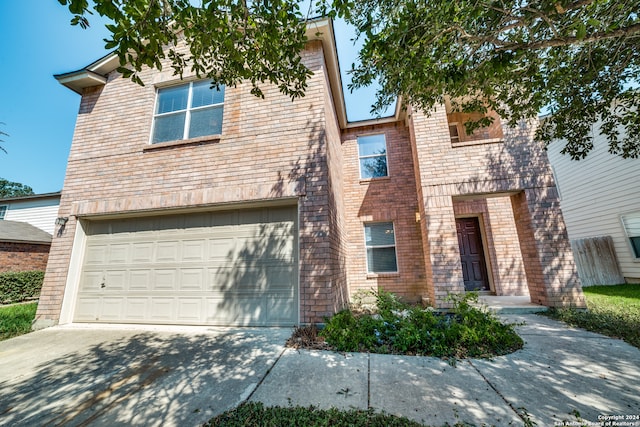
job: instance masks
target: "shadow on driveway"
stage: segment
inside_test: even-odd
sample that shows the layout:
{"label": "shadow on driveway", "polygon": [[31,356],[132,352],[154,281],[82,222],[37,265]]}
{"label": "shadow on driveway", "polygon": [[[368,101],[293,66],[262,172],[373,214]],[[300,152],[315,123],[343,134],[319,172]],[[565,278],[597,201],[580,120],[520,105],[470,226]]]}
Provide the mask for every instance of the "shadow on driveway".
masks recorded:
{"label": "shadow on driveway", "polygon": [[7,425],[181,425],[196,425],[239,404],[250,395],[280,355],[291,330],[274,328],[211,329],[197,328],[174,331],[154,331],[111,329],[51,328],[0,343],[0,425]]}

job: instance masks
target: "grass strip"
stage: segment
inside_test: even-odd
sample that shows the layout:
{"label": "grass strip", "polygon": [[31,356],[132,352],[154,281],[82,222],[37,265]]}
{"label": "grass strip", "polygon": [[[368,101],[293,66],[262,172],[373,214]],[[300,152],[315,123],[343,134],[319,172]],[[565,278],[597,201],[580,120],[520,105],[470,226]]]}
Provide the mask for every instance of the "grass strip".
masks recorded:
{"label": "grass strip", "polygon": [[329,426],[339,427],[356,426],[385,427],[417,427],[423,425],[404,417],[399,417],[387,414],[377,413],[372,410],[353,410],[344,411],[334,408],[325,410],[312,407],[265,407],[261,402],[248,402],[211,419],[205,426],[210,427],[222,427],[259,426],[263,427],[298,426],[312,427]]}
{"label": "grass strip", "polygon": [[571,309],[551,309],[543,314],[574,326],[615,338],[619,338],[640,349],[640,284],[623,284],[625,285],[583,287],[583,291],[587,302],[588,311]]}
{"label": "grass strip", "polygon": [[8,306],[0,307],[0,341],[31,332],[32,321],[34,320],[37,307],[37,303],[30,303],[28,304],[17,304]]}

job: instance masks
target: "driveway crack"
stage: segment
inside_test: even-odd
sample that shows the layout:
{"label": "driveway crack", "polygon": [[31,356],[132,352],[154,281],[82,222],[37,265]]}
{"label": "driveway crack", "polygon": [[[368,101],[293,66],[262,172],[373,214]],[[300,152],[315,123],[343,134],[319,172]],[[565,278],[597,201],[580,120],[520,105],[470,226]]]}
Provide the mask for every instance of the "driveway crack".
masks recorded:
{"label": "driveway crack", "polygon": [[367,352],[367,408],[371,410],[370,396],[371,398],[371,354]]}
{"label": "driveway crack", "polygon": [[244,399],[243,403],[248,402],[271,372],[275,367],[283,355],[287,348],[283,347],[280,353],[274,362],[267,370],[264,375],[258,382],[246,399]]}
{"label": "driveway crack", "polygon": [[525,425],[530,425],[526,423],[530,422],[530,420],[516,408],[513,405],[497,388],[477,367],[473,364],[471,360],[467,360],[467,362],[483,379],[494,391],[512,410],[517,416],[525,422]]}

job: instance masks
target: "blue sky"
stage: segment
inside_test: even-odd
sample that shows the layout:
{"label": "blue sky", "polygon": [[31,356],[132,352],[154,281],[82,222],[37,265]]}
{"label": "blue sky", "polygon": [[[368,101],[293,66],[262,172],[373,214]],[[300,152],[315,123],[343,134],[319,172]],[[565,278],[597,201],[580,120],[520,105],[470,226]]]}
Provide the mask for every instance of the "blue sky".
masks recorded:
{"label": "blue sky", "polygon": [[[62,190],[68,155],[80,100],[80,96],[56,82],[52,75],[80,69],[106,54],[103,39],[109,35],[102,22],[97,16],[90,17],[91,27],[86,30],[69,25],[71,14],[55,0],[1,0],[0,5],[0,123],[0,131],[9,134],[0,136],[2,146],[7,150],[8,154],[0,152],[0,177],[31,186],[37,194]],[[368,112],[374,99],[374,89],[361,90],[356,94],[349,94],[345,87],[348,117],[351,121],[369,118]],[[344,71],[355,61],[356,50],[350,40],[352,35],[345,25],[339,22],[336,25],[336,39],[345,83]]]}

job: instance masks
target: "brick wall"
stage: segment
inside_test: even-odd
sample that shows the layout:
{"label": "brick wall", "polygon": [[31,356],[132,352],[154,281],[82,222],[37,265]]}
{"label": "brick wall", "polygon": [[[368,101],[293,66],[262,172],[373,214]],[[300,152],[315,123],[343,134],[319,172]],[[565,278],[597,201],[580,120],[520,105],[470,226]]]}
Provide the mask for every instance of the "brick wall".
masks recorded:
{"label": "brick wall", "polygon": [[509,196],[465,200],[454,200],[454,212],[457,217],[478,217],[481,225],[485,249],[485,256],[488,262],[487,268],[490,272],[491,288],[498,295],[529,295],[523,260],[512,208],[511,200]]}
{"label": "brick wall", "polygon": [[518,294],[524,291],[522,277],[526,276],[526,283],[533,301],[551,305],[564,305],[585,306],[557,199],[557,193],[546,153],[533,139],[535,123],[523,124],[515,129],[505,128],[503,141],[452,147],[445,109],[442,105],[428,116],[419,112],[410,112],[408,119],[412,142],[418,192],[426,219],[422,224],[427,262],[431,262],[430,293],[441,306],[446,292],[459,292],[462,288],[455,224],[455,215],[475,215],[481,217],[489,244],[489,258],[495,289],[500,294]]}
{"label": "brick wall", "polygon": [[17,243],[13,242],[0,242],[0,272],[12,272],[38,270],[45,270],[49,256],[50,244],[45,244]]}
{"label": "brick wall", "polygon": [[[286,199],[298,204],[299,216],[301,322],[321,321],[323,316],[331,314],[338,301],[336,283],[339,278],[334,265],[340,257],[340,249],[332,250],[330,235],[330,194],[327,161],[326,96],[328,92],[321,42],[311,42],[303,55],[304,63],[315,73],[308,81],[306,96],[293,102],[272,86],[264,85],[265,100],[249,94],[250,85],[244,84],[226,88],[222,134],[220,138],[200,138],[188,144],[149,146],[155,98],[154,83],[168,84],[180,82],[169,74],[146,70],[139,75],[147,84],[143,87],[121,78],[117,72],[110,72],[106,86],[86,89],[82,99],[70,153],[59,214],[71,217],[62,236],[54,238],[37,317],[42,324],[56,322],[59,317],[69,265],[77,217],[144,212],[160,212],[170,209],[215,206],[245,202]],[[336,181],[334,193],[341,188]]]}
{"label": "brick wall", "polygon": [[[348,242],[347,257],[347,270],[349,287],[351,295],[358,290],[382,289],[393,292],[412,302],[419,301],[427,292],[427,283],[419,222],[415,221],[418,210],[417,194],[409,134],[409,130],[401,123],[384,125],[366,126],[347,130],[342,133],[344,165],[343,169],[345,217]],[[396,253],[398,264],[398,273],[372,274],[367,273],[364,227],[365,222],[393,222],[396,242]],[[357,139],[359,135],[384,134],[386,139],[389,177],[360,180]]]}
{"label": "brick wall", "polygon": [[[328,89],[325,95],[325,112],[327,147],[328,185],[329,186],[330,256],[333,272],[331,281],[333,299],[332,314],[346,307],[349,302],[346,261],[348,244],[345,221],[344,186],[344,160],[341,141],[341,132],[335,112],[331,93]],[[329,88],[328,80],[325,85]]]}

